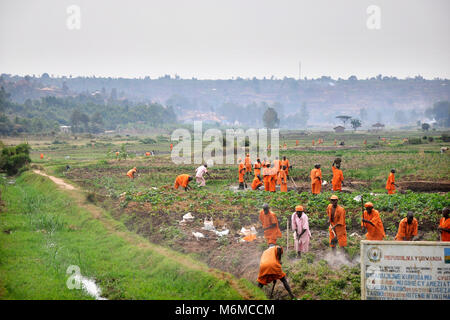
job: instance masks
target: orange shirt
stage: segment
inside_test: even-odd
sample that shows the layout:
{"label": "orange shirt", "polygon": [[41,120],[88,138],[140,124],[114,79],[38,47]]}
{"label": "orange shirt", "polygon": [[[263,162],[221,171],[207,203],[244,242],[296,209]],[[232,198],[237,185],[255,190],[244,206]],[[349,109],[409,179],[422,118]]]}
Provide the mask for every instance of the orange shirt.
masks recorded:
{"label": "orange shirt", "polygon": [[251,171],[251,164],[250,157],[245,157],[244,161],[246,169],[248,170],[246,171]]}
{"label": "orange shirt", "polygon": [[241,162],[239,165],[239,182],[244,182],[244,176],[246,172],[246,170],[244,165],[245,164]]}
{"label": "orange shirt", "polygon": [[256,176],[253,181],[251,186],[252,190],[256,190],[258,187],[262,186],[262,183]]}
{"label": "orange shirt", "polygon": [[254,165],[254,170],[255,176],[256,176],[260,175],[261,171],[261,164],[257,162]]}
{"label": "orange shirt", "polygon": [[331,217],[332,209],[332,204],[329,204],[327,208],[327,214],[329,218],[329,223],[333,228],[336,224],[340,224],[340,226],[338,226],[334,229],[337,236],[339,240],[340,237],[346,237],[346,229],[345,214],[345,210],[342,206],[337,205],[334,215],[334,219],[332,221],[332,215]]}
{"label": "orange shirt", "polygon": [[[440,221],[439,226],[442,228],[450,229],[450,218],[445,219],[443,216]],[[450,233],[443,231],[441,233],[441,241],[450,241]]]}
{"label": "orange shirt", "polygon": [[412,224],[408,224],[407,219],[408,218],[405,218],[400,221],[398,231],[395,240],[402,241],[404,240],[409,241],[414,237],[412,236],[417,236],[418,232],[418,222],[416,218],[413,218]]}
{"label": "orange shirt", "polygon": [[131,178],[134,178],[134,173],[136,173],[136,170],[132,169],[127,172],[127,176]]}
{"label": "orange shirt", "polygon": [[264,251],[261,257],[260,264],[260,268],[257,281],[262,284],[266,285],[276,280],[283,278],[286,274],[282,271],[281,264],[277,256],[277,250],[278,246],[274,246],[269,248]]}
{"label": "orange shirt", "polygon": [[344,180],[343,174],[342,170],[338,169],[333,166],[332,167],[333,176],[332,181],[333,190],[335,191],[339,189],[339,190],[341,189],[341,185]]}
{"label": "orange shirt", "polygon": [[186,188],[188,186],[189,182],[189,175],[187,174],[182,174],[178,176],[177,175],[177,179],[176,177],[174,188],[178,189],[179,186]]}
{"label": "orange shirt", "polygon": [[361,226],[366,228],[367,230],[366,236],[366,240],[383,240],[383,239],[385,235],[384,228],[378,211],[374,209],[372,209],[372,213],[369,215],[366,210],[364,211],[363,218],[370,221],[375,225],[373,227],[370,223],[361,222]]}
{"label": "orange shirt", "polygon": [[264,213],[264,210],[261,210],[260,213],[259,218],[262,224],[262,228],[266,228],[274,224],[276,224],[276,226],[272,228],[268,229],[264,231],[264,236],[270,245],[271,242],[272,243],[276,244],[276,239],[281,237],[282,236],[281,232],[279,228],[278,221],[276,215],[271,211],[267,214]]}
{"label": "orange shirt", "polygon": [[389,175],[386,185],[386,189],[389,190],[393,190],[391,191],[395,190],[395,185],[392,183],[395,183],[395,175],[391,172]]}

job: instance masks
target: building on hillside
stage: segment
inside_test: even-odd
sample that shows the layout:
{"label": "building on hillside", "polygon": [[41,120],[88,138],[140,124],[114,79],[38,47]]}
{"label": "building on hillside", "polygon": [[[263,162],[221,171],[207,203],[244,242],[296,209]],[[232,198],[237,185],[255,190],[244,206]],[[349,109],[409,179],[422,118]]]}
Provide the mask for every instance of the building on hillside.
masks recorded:
{"label": "building on hillside", "polygon": [[335,131],[335,133],[343,133],[345,131],[345,127],[339,125],[339,126],[333,128]]}
{"label": "building on hillside", "polygon": [[374,127],[376,132],[380,130],[385,127],[385,125],[378,122],[372,125],[372,127]]}
{"label": "building on hillside", "polygon": [[69,134],[71,130],[71,126],[60,126],[60,129],[61,133],[68,134]]}

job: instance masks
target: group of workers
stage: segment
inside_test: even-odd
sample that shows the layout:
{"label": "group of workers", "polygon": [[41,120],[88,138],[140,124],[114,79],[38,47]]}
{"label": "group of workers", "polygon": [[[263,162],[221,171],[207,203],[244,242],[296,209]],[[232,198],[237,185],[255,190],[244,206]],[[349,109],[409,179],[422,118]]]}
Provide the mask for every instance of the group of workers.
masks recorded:
{"label": "group of workers", "polygon": [[[271,211],[268,204],[264,204],[259,214],[259,218],[264,232],[264,237],[269,247],[263,253],[260,260],[260,268],[257,281],[259,288],[273,282],[274,287],[277,280],[281,281],[291,297],[294,298],[289,285],[286,279],[286,275],[281,268],[281,257],[283,253],[283,248],[277,244],[277,239],[282,237],[277,218],[275,213]],[[329,223],[329,245],[334,251],[337,245],[341,247],[347,247],[347,235],[345,217],[345,209],[338,204],[339,199],[337,195],[332,195],[326,211]],[[302,253],[309,251],[309,246],[311,235],[309,226],[308,217],[302,205],[297,205],[290,219],[293,233],[294,243],[294,249],[300,259]],[[361,219],[361,228],[366,240],[383,240],[385,233],[383,224],[379,213],[371,202],[366,202],[364,205],[365,209]],[[395,240],[400,241],[412,241],[417,240],[418,234],[418,222],[413,212],[409,211],[406,216],[400,221]],[[447,207],[442,210],[442,217],[440,220],[438,230],[440,234],[441,241],[450,241],[450,209]]]}
{"label": "group of workers", "polygon": [[239,164],[238,170],[239,180],[239,189],[247,188],[246,177],[252,176],[252,169],[253,171],[253,180],[251,186],[252,190],[259,190],[264,186],[264,191],[276,192],[276,185],[280,185],[280,192],[287,192],[287,181],[289,178],[289,171],[292,167],[288,159],[284,156],[282,160],[279,160],[277,156],[272,164],[266,158],[262,161],[258,158],[254,164],[252,165],[249,154],[247,154],[243,162],[241,158],[237,159]]}

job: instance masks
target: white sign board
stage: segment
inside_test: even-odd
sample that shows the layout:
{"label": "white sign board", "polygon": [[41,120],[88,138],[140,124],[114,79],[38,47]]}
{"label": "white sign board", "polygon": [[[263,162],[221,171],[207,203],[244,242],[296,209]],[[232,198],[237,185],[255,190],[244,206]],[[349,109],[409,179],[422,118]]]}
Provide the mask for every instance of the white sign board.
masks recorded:
{"label": "white sign board", "polygon": [[374,241],[362,240],[361,245],[361,299],[367,300],[450,300],[450,242],[420,241]]}

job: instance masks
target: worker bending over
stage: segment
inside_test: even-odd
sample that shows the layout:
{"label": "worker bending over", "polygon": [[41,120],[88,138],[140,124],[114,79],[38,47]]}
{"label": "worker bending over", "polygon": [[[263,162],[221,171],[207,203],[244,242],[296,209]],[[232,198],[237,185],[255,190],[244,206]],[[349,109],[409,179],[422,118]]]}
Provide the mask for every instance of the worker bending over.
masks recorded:
{"label": "worker bending over", "polygon": [[196,181],[199,187],[201,187],[205,186],[206,182],[203,176],[204,176],[205,173],[208,177],[210,176],[207,169],[207,164],[203,164],[196,169]]}
{"label": "worker bending over", "polygon": [[255,176],[251,186],[252,190],[261,190],[259,189],[263,184],[261,180],[261,178],[258,174],[258,176]]}
{"label": "worker bending over", "polygon": [[367,209],[363,212],[363,216],[361,226],[363,229],[363,233],[367,232],[365,236],[367,240],[383,240],[385,234],[383,224],[380,217],[379,212],[372,208],[375,206],[370,202],[368,202],[363,205]]}
{"label": "worker bending over", "polygon": [[[275,286],[276,281],[279,280],[281,281],[292,299],[294,299],[291,289],[286,279],[286,274],[282,271],[281,264],[281,259],[283,252],[282,247],[278,246],[271,246],[263,252],[260,261],[260,267],[257,282],[258,280],[258,287],[262,288],[265,285],[269,284],[273,282],[273,286]],[[272,297],[272,293],[270,297]]]}
{"label": "worker bending over", "polygon": [[127,176],[131,179],[134,179],[135,177],[136,171],[137,173],[137,169],[135,166],[134,168],[130,170],[127,172]]}
{"label": "worker bending over", "polygon": [[189,185],[190,181],[194,180],[193,179],[193,177],[187,174],[182,174],[178,176],[177,175],[174,186],[175,189],[178,189],[179,187],[180,186],[186,190],[184,191],[186,191],[192,188]]}
{"label": "worker bending over", "polygon": [[400,241],[412,241],[417,240],[418,228],[418,222],[416,218],[414,218],[414,216],[413,212],[409,211],[406,218],[404,218],[400,221],[398,231],[395,240]]}

